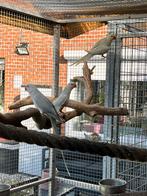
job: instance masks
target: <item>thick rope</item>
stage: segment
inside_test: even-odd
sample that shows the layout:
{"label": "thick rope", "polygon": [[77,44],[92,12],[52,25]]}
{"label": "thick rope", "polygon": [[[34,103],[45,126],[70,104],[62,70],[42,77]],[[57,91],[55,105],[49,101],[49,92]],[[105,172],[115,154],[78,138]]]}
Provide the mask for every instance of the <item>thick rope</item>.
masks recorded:
{"label": "thick rope", "polygon": [[43,132],[39,132],[34,130],[27,130],[23,128],[19,128],[11,125],[8,125],[0,123],[0,137],[2,137],[6,139],[13,140],[20,142],[24,142],[30,144],[36,144],[40,146],[46,146],[52,148],[57,148],[63,150],[78,151],[84,153],[96,154],[102,156],[108,156],[123,159],[127,159],[133,161],[147,162],[147,149],[141,149],[133,147],[130,147],[122,145],[112,144],[100,142],[93,142],[83,139],[71,138],[63,136],[59,136]]}

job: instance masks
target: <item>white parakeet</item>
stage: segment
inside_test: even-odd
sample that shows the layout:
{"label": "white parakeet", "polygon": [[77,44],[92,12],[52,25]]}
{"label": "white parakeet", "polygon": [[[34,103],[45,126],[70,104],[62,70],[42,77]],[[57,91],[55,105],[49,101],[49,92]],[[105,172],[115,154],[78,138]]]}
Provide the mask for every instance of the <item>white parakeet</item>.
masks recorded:
{"label": "white parakeet", "polygon": [[114,39],[116,39],[116,36],[114,35],[108,35],[108,36],[102,39],[95,43],[95,45],[88,51],[86,52],[88,53],[77,61],[72,64],[71,63],[71,67],[73,65],[78,65],[78,64],[86,62],[94,56],[97,55],[102,55],[102,56],[106,53],[107,53],[110,48],[111,44]]}

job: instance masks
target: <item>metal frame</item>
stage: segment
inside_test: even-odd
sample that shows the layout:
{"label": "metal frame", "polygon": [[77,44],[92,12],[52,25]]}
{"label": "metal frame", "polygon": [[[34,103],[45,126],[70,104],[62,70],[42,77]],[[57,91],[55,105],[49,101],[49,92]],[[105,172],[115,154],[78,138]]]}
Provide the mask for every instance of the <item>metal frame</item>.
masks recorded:
{"label": "metal frame", "polygon": [[[120,165],[117,164],[117,159],[112,166],[112,174],[123,177],[128,179],[129,182],[130,180],[130,186],[127,188],[134,190],[139,190],[140,187],[139,188],[139,184],[140,182],[136,179],[142,177],[142,174],[140,170],[140,173],[136,174],[135,171],[137,171],[137,168],[135,168],[135,164],[137,164],[136,162],[130,162],[130,166],[129,163],[128,166],[124,165],[121,166],[125,168],[127,167],[128,171],[128,175],[123,171],[121,175],[121,169],[120,167],[120,171],[116,169],[119,169]],[[121,74],[120,70],[120,66],[121,62],[119,61],[124,61],[124,59],[120,56],[121,48],[119,49],[117,49],[116,52],[116,57],[117,55],[116,61],[117,59],[116,68],[116,77],[115,75],[116,81],[114,99],[114,106],[116,106],[116,108],[119,104],[119,99],[120,89],[119,91],[120,85],[120,74]],[[147,31],[145,32],[138,31],[138,29],[133,29],[133,31],[129,33],[129,30],[128,28],[128,32],[124,33],[125,34],[121,33],[117,35],[119,41],[120,39],[120,43],[124,38],[136,38],[147,37]],[[113,125],[114,129],[113,130],[113,134],[115,139],[114,143],[119,143],[119,132],[118,121],[117,117],[114,117]],[[138,62],[136,61],[145,63],[146,62],[146,58],[142,56],[138,55],[137,54],[135,61],[136,63]],[[138,163],[138,169],[139,171],[142,166],[141,162],[140,164]],[[135,60],[126,59],[125,59],[127,63],[129,60],[129,63],[134,61]],[[118,28],[119,26],[121,29],[121,24],[118,23]],[[118,44],[117,42],[117,47],[118,47],[122,45],[120,44]],[[116,23],[113,23],[113,25],[117,25]],[[132,49],[133,47],[134,46],[132,42]],[[130,168],[131,164],[132,163],[132,168]],[[124,23],[125,23],[124,21],[123,25],[126,26]],[[142,189],[140,189],[141,190],[145,190],[144,188]],[[140,24],[140,29],[141,27],[141,22]],[[126,165],[128,162],[126,160]],[[138,186],[136,183],[138,182]],[[146,179],[146,177],[143,178]],[[139,194],[141,194],[140,191]],[[118,162],[119,164],[119,159]],[[134,185],[133,187],[131,186]],[[145,22],[144,20],[143,22]],[[141,57],[141,61],[140,60]],[[114,175],[114,177],[116,176]],[[131,28],[131,25],[130,26]],[[133,57],[134,58],[134,55]],[[141,70],[141,67],[140,68]],[[126,133],[127,135],[127,132]],[[135,143],[134,144],[135,146]],[[146,183],[145,184],[146,186]]]}
{"label": "metal frame", "polygon": [[35,186],[35,187],[46,182],[48,182],[52,180],[52,178],[43,178],[45,179],[41,179],[34,182],[29,182],[31,183],[26,184],[16,187],[10,189],[11,194],[12,193],[20,191],[28,188],[31,187]]}
{"label": "metal frame", "polygon": [[[54,28],[53,46],[53,80],[52,91],[52,95],[56,97],[58,96],[59,86],[59,68],[60,46],[60,25],[55,25]],[[55,184],[56,178],[55,180],[56,172],[56,150],[54,149],[50,149],[49,159],[49,178],[52,178],[52,180],[49,184],[49,196],[53,196],[55,195],[54,190]]]}
{"label": "metal frame", "polygon": [[[122,40],[121,38],[117,38],[111,45],[111,49],[108,53],[107,57],[106,76],[106,80],[105,99],[105,106],[110,107],[117,107],[119,106],[119,102],[120,82],[120,69],[121,61],[120,63],[121,53],[121,48]],[[115,116],[105,116],[104,121],[104,128],[105,126],[104,133],[104,138],[107,138],[108,142],[114,143],[118,143],[118,138],[119,140],[118,133],[118,123],[119,117]],[[103,160],[103,178],[115,178],[116,176],[116,159],[114,158],[104,157]],[[114,24],[110,23],[109,26],[109,32],[114,33],[112,34],[117,34],[117,24]]]}
{"label": "metal frame", "polygon": [[[108,107],[113,107],[114,105],[114,100],[115,82],[115,47],[115,43],[112,43],[111,48],[108,53],[107,55],[106,66],[106,78],[105,95],[105,106]],[[105,116],[104,119],[104,139],[105,137],[108,142],[113,142],[113,117],[111,116]],[[112,170],[112,159],[109,157],[104,157],[103,160],[103,178],[111,178],[112,174],[111,172]],[[108,29],[110,33],[111,32],[116,33],[116,28],[110,24],[109,25]]]}

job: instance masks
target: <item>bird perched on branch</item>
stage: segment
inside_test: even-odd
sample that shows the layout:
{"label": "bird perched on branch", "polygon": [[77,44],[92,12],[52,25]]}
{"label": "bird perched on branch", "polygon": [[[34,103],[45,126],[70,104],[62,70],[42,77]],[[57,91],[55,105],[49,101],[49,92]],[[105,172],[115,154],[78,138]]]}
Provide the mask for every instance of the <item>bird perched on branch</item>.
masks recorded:
{"label": "bird perched on branch", "polygon": [[66,102],[69,100],[70,94],[73,88],[77,87],[76,86],[75,82],[71,82],[67,84],[67,85],[55,101],[53,101],[53,103],[55,107],[57,112],[59,113],[63,108]]}
{"label": "bird perched on branch", "polygon": [[25,89],[30,95],[34,104],[39,111],[44,114],[50,119],[52,126],[54,130],[54,132],[57,132],[57,124],[62,122],[62,120],[59,115],[55,108],[55,107],[50,100],[41,93],[34,85],[30,84],[26,86]]}
{"label": "bird perched on branch", "polygon": [[[76,87],[75,83],[69,83],[65,88],[58,98],[54,101],[54,104],[38,90],[35,86],[30,84],[25,87],[25,89],[30,95],[34,104],[39,110],[42,113],[47,115],[47,116],[50,120],[55,133],[58,134],[61,132],[57,126],[57,122],[63,122],[63,121],[60,117],[58,113],[61,110],[65,103],[69,98],[71,91],[74,87]],[[61,153],[65,166],[66,169],[69,176],[70,176],[70,173],[66,163],[66,161],[62,150]]]}
{"label": "bird perched on branch", "polygon": [[[60,113],[64,106],[67,101],[69,100],[70,94],[73,88],[77,87],[76,86],[75,82],[71,82],[67,84],[67,85],[61,93],[53,103],[55,107],[57,112]],[[61,152],[61,155],[63,159],[66,170],[69,176],[71,176],[71,175],[69,171],[65,158],[65,157],[63,153],[63,151],[59,151]]]}
{"label": "bird perched on branch", "polygon": [[116,36],[114,35],[108,35],[108,36],[102,39],[95,43],[95,45],[88,51],[86,52],[88,53],[77,61],[72,64],[71,63],[71,67],[73,65],[78,65],[78,64],[86,62],[94,56],[97,55],[102,55],[104,57],[103,55],[108,52],[108,51],[110,48],[111,44],[114,39],[116,39]]}

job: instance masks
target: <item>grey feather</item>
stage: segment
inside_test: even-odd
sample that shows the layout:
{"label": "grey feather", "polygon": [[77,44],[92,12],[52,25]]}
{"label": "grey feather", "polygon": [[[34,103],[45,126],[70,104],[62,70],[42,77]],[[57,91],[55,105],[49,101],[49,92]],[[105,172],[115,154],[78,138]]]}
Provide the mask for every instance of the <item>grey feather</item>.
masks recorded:
{"label": "grey feather", "polygon": [[51,121],[52,127],[56,134],[59,135],[60,133],[58,126],[57,128],[57,123],[55,119],[51,117],[49,117],[50,121]]}
{"label": "grey feather", "polygon": [[64,106],[67,100],[69,99],[71,91],[72,91],[72,89],[76,87],[76,84],[73,82],[68,83],[67,85],[62,92],[58,97],[53,103],[55,107],[57,112],[59,112]]}
{"label": "grey feather", "polygon": [[57,112],[54,106],[51,101],[40,92],[34,85],[30,84],[26,86],[26,89],[29,93],[32,98],[33,102],[36,107],[37,108],[38,108],[41,113],[45,113],[48,114],[52,117],[56,119],[57,121],[61,122],[61,120],[58,113]]}
{"label": "grey feather", "polygon": [[[57,128],[57,121],[62,122],[57,112],[55,107],[50,100],[43,95],[34,85],[28,84],[25,89],[28,91],[36,108],[38,108],[40,112],[44,114],[50,119],[51,123],[53,129],[56,134],[60,134],[60,130],[58,126]],[[65,100],[65,95],[69,96],[67,95],[69,94],[70,96],[70,90],[65,90],[64,93],[60,93],[63,95],[59,97],[55,103],[57,104],[55,104],[60,111],[60,108],[65,102],[67,98]],[[65,166],[66,169],[69,176],[70,176],[70,173],[67,166],[63,152],[61,150],[61,153]]]}
{"label": "grey feather", "polygon": [[30,84],[25,87],[26,91],[27,90],[31,97],[33,102],[36,107],[41,113],[46,114],[51,121],[52,126],[56,132],[57,126],[57,122],[62,122],[61,118],[60,117],[55,108],[55,107],[50,100],[41,93],[34,85]]}

